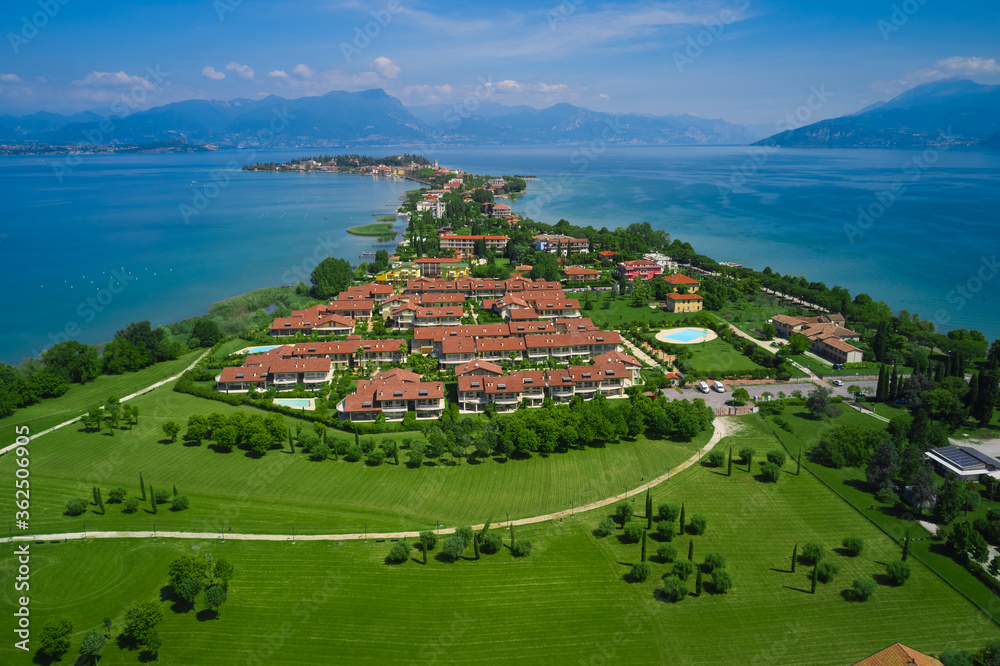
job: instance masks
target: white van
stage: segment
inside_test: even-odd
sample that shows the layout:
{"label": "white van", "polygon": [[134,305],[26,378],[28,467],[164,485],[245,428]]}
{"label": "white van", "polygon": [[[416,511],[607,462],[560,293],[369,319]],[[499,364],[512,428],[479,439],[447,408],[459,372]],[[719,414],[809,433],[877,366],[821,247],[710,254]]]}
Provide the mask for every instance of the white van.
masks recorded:
{"label": "white van", "polygon": [[725,387],[721,381],[716,380],[712,387],[716,392],[723,393],[726,391]]}
{"label": "white van", "polygon": [[705,393],[709,393],[709,388],[708,384],[704,381],[699,381],[697,388],[700,392]]}

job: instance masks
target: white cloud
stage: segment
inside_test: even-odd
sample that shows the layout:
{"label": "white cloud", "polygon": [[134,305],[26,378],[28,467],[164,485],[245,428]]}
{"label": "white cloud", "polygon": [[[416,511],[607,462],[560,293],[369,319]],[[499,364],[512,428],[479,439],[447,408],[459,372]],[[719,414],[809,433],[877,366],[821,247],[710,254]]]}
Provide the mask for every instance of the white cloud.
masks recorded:
{"label": "white cloud", "polygon": [[964,57],[954,56],[937,61],[936,67],[941,70],[956,74],[963,74],[970,75],[979,73],[986,74],[1000,74],[1000,65],[994,58],[984,59],[976,57]]}
{"label": "white cloud", "polygon": [[313,70],[304,64],[297,64],[292,70],[293,74],[302,79],[312,78],[314,74]]}
{"label": "white cloud", "polygon": [[401,71],[400,67],[394,63],[389,58],[382,56],[375,59],[369,66],[382,77],[388,79],[393,79],[397,77]]}
{"label": "white cloud", "polygon": [[140,85],[147,87],[151,85],[148,80],[140,76],[133,76],[127,75],[124,71],[114,72],[107,72],[93,71],[82,79],[73,81],[73,85],[82,86],[105,87],[128,87]]}
{"label": "white cloud", "polygon": [[282,70],[275,69],[268,73],[267,76],[273,78],[280,78],[285,79],[289,78],[287,73]]}
{"label": "white cloud", "polygon": [[226,76],[224,72],[217,71],[214,67],[210,66],[205,66],[201,71],[202,75],[206,78],[212,80],[220,80],[225,79]]}
{"label": "white cloud", "polygon": [[610,97],[608,94],[602,93],[598,95],[599,98],[606,101],[610,101]]}
{"label": "white cloud", "polygon": [[921,69],[892,81],[880,81],[869,85],[870,89],[881,94],[894,95],[921,84],[954,77],[975,76],[987,76],[1000,74],[1000,64],[993,58],[987,59],[976,57],[967,57],[953,56],[936,61],[932,67]]}
{"label": "white cloud", "polygon": [[538,93],[545,94],[564,93],[569,91],[569,87],[565,84],[557,84],[551,85],[543,83],[522,83],[512,80],[503,80],[496,84],[496,91],[503,93]]}
{"label": "white cloud", "polygon": [[432,85],[413,85],[405,87],[401,92],[400,96],[410,100],[421,102],[437,102],[451,100],[454,91],[452,87],[448,84],[438,86]]}
{"label": "white cloud", "polygon": [[16,83],[21,81],[18,75],[11,73],[0,74],[0,82],[9,83]]}
{"label": "white cloud", "polygon": [[254,80],[254,71],[250,66],[241,64],[234,61],[229,63],[226,67],[227,70],[236,73],[236,75],[245,80]]}

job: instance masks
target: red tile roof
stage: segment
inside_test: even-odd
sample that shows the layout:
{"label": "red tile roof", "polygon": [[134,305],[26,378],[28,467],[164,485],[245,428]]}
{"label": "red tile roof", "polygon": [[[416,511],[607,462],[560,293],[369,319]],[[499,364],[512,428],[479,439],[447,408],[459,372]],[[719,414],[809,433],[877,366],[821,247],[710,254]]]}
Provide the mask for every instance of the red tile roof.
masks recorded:
{"label": "red tile roof", "polygon": [[663,280],[668,283],[675,286],[682,285],[697,285],[701,282],[681,273],[671,275],[663,276]]}
{"label": "red tile roof", "polygon": [[935,658],[898,643],[896,643],[856,663],[852,666],[942,666],[942,662]]}
{"label": "red tile roof", "polygon": [[476,359],[455,368],[455,375],[460,378],[464,375],[471,373],[477,370],[483,370],[498,375],[503,373],[502,366],[483,360]]}

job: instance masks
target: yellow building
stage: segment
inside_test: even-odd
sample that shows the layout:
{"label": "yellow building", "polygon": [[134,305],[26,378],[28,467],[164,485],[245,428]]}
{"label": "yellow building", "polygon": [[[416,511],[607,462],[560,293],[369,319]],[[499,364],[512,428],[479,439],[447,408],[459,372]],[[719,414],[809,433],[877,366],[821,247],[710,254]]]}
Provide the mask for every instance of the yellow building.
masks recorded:
{"label": "yellow building", "polygon": [[454,280],[469,275],[469,269],[468,265],[463,263],[464,264],[446,265],[442,265],[440,271],[440,279],[445,280]]}
{"label": "yellow building", "polygon": [[703,297],[697,294],[689,294],[669,293],[667,295],[666,306],[668,311],[686,313],[702,311],[703,306]]}
{"label": "yellow building", "polygon": [[693,293],[697,293],[700,285],[699,281],[681,273],[677,273],[675,274],[667,275],[662,278],[675,292],[679,290],[680,287],[686,287],[689,292]]}
{"label": "yellow building", "polygon": [[394,285],[405,285],[407,281],[420,277],[420,268],[411,264],[400,266],[394,269],[383,273],[376,276],[376,282],[383,283],[390,283]]}

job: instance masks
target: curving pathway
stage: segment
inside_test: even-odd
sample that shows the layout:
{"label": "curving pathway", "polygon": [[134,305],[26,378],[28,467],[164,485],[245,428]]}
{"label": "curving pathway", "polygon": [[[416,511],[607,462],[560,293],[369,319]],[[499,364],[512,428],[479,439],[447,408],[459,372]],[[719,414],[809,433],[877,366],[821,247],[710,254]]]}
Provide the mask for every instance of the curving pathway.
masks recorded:
{"label": "curving pathway", "polygon": [[[717,417],[714,421],[716,427],[709,441],[689,459],[662,475],[630,491],[568,510],[498,523],[497,527],[511,525],[526,525],[550,521],[608,506],[650,489],[669,479],[669,477],[693,466],[724,437],[731,435],[740,429],[731,419]],[[293,538],[286,534],[267,534],[219,533],[157,531],[155,537],[190,539],[222,539],[254,541],[346,541],[353,540],[415,538],[419,536],[419,531],[405,531],[385,533],[369,533],[310,535],[299,535]],[[82,539],[93,538],[149,538],[154,536],[153,531],[94,531],[39,535],[24,535],[0,539],[0,543],[5,542]],[[434,531],[440,535],[453,533],[456,528],[444,528]],[[471,525],[473,530],[482,529],[483,524]]]}

